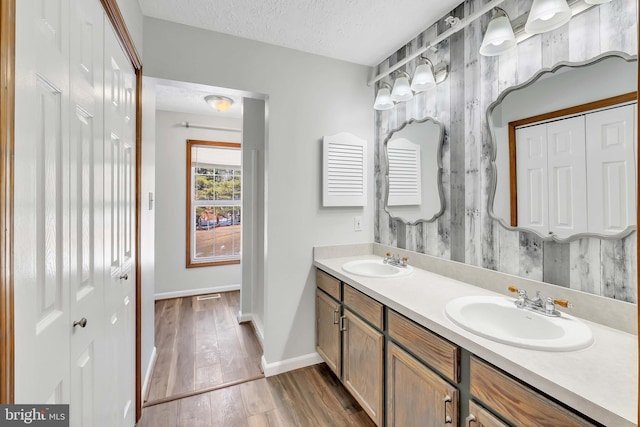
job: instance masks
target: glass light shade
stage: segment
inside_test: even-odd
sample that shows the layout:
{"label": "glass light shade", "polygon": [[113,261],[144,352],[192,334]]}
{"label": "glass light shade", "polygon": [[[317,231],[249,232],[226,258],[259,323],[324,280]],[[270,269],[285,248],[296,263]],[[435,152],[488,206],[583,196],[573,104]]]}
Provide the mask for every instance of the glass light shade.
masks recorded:
{"label": "glass light shade", "polygon": [[374,104],[374,109],[379,110],[386,110],[390,109],[394,107],[394,104],[391,98],[389,87],[383,86],[378,91]]}
{"label": "glass light shade", "polygon": [[410,86],[408,78],[405,76],[400,76],[395,80],[391,94],[391,100],[398,102],[399,101],[405,101],[410,99],[414,96]]}
{"label": "glass light shade", "polygon": [[534,0],[525,27],[525,31],[530,34],[537,34],[542,33],[556,29],[567,23],[572,18],[572,12],[568,5],[566,0]]}
{"label": "glass light shade", "polygon": [[233,100],[230,98],[222,96],[210,95],[205,97],[205,100],[211,108],[217,111],[223,112],[228,110],[233,104]]}
{"label": "glass light shade", "polygon": [[422,63],[416,67],[411,84],[411,89],[415,92],[422,92],[434,88],[436,85],[435,79],[431,65],[427,63]]}
{"label": "glass light shade", "polygon": [[515,47],[516,45],[516,39],[510,22],[507,16],[495,16],[490,22],[487,28],[479,53],[485,56],[495,56],[500,55]]}
{"label": "glass light shade", "polygon": [[594,5],[599,4],[608,3],[612,0],[585,0],[585,3]]}

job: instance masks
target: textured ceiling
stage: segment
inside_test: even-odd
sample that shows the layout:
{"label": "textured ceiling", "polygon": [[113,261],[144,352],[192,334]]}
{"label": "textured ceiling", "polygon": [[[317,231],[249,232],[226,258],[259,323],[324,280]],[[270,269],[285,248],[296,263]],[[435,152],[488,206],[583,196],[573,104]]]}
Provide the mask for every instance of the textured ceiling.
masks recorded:
{"label": "textured ceiling", "polygon": [[139,0],[144,15],[219,32],[356,63],[372,66],[376,65],[457,6],[463,0],[262,0]]}
{"label": "textured ceiling", "polygon": [[232,118],[240,118],[242,113],[242,106],[241,97],[222,94],[230,98],[234,100],[234,104],[226,112],[219,112],[212,109],[204,100],[205,95],[222,95],[214,88],[203,85],[157,79],[152,79],[157,82],[155,86],[156,100],[156,109],[159,110],[201,115]]}

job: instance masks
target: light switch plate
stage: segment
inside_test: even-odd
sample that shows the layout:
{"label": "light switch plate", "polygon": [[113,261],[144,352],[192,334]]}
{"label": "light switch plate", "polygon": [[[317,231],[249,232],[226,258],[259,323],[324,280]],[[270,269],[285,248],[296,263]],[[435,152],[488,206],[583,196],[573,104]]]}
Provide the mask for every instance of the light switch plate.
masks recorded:
{"label": "light switch plate", "polygon": [[360,216],[355,216],[354,219],[354,231],[362,231],[362,217]]}

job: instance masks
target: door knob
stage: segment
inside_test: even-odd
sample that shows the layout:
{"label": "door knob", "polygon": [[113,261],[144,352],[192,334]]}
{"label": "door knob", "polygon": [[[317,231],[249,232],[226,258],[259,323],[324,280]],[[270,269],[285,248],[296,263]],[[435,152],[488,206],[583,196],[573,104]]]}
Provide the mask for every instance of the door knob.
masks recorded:
{"label": "door knob", "polygon": [[73,323],[73,327],[79,326],[83,328],[85,328],[87,324],[87,319],[84,317],[78,321],[74,321]]}
{"label": "door knob", "polygon": [[119,278],[119,279],[128,280],[128,274],[123,274],[125,275],[121,275]]}

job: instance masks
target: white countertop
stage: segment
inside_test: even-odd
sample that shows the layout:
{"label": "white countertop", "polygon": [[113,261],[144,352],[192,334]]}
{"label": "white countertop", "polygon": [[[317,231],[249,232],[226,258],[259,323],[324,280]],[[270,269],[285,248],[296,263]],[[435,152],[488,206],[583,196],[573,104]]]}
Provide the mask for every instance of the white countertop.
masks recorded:
{"label": "white countertop", "polygon": [[346,262],[363,259],[382,259],[374,255],[314,259],[314,265],[445,338],[591,418],[609,427],[637,426],[638,379],[637,336],[584,320],[592,328],[595,341],[593,345],[583,350],[567,352],[548,352],[518,348],[480,337],[457,326],[446,316],[444,308],[449,301],[460,296],[485,295],[498,295],[491,291],[417,268],[409,276],[391,279],[369,278],[346,273],[341,267]]}

